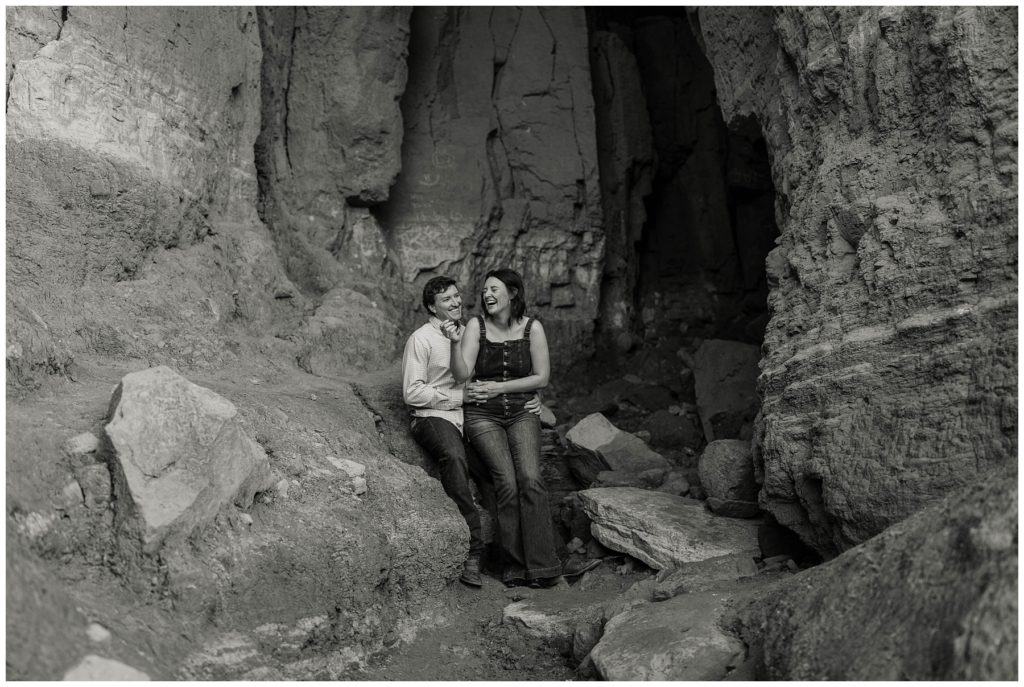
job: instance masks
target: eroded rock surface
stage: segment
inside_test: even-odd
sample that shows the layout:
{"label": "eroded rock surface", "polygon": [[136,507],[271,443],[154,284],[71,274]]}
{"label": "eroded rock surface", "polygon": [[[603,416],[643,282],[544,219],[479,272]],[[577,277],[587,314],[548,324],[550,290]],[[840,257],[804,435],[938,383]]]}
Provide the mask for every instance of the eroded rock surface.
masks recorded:
{"label": "eroded rock surface", "polygon": [[763,399],[755,455],[764,472],[763,506],[821,551],[833,553],[861,542],[975,477],[987,465],[1013,460],[1016,454],[1017,154],[1017,24],[1014,9],[991,7],[765,8],[701,8],[698,14],[702,40],[711,63],[725,122],[734,125],[755,116],[770,150],[782,238],[767,259],[772,317],[766,333],[759,389]]}
{"label": "eroded rock surface", "polygon": [[1016,470],[996,469],[983,482],[953,494],[833,560],[795,576],[741,613],[744,641],[763,653],[764,677],[774,680],[1017,680],[1017,612],[1018,557],[1017,526],[1018,503]]}
{"label": "eroded rock surface", "polygon": [[682,595],[660,603],[645,605],[612,618],[605,626],[604,634],[589,655],[604,680],[629,681],[721,680],[729,670],[742,662],[745,653],[743,643],[725,631],[720,625],[728,595],[722,592],[702,592]]}

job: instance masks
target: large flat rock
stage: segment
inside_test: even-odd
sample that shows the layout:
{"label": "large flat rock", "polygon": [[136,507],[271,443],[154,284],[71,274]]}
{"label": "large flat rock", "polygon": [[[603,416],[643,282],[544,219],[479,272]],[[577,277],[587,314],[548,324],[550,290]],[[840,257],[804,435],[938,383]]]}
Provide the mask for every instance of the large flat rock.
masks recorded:
{"label": "large flat rock", "polygon": [[700,502],[665,493],[627,487],[584,490],[579,493],[585,511],[592,521],[591,532],[606,547],[631,555],[655,569],[664,569],[720,556],[749,552],[756,553],[758,549],[756,521],[743,521],[715,516],[707,512]]}
{"label": "large flat rock", "polygon": [[664,602],[642,606],[616,616],[606,624],[604,634],[589,655],[604,680],[617,681],[656,681],[719,680],[744,659],[744,645],[740,640],[726,633],[720,626],[728,595],[718,592],[704,592],[683,595]]}

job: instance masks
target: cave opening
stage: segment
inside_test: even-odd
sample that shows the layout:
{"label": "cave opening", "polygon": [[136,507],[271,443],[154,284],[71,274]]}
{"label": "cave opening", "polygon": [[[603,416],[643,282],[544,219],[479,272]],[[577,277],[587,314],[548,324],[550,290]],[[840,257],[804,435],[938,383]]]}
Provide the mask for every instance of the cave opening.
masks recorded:
{"label": "cave opening", "polygon": [[611,355],[668,340],[721,339],[761,345],[768,319],[765,259],[778,237],[769,155],[758,121],[750,116],[726,124],[717,101],[713,71],[700,46],[698,15],[692,8],[650,7],[591,7],[587,9],[607,239],[607,265],[604,277],[598,341]]}

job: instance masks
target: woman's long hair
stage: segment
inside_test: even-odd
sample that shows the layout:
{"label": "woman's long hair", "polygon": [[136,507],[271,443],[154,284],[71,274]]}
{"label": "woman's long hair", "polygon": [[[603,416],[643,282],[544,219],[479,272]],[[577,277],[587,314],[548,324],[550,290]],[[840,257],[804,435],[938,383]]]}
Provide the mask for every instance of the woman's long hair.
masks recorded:
{"label": "woman's long hair", "polygon": [[[500,268],[487,273],[484,278],[484,283],[489,278],[494,277],[503,283],[510,293],[511,315],[513,320],[518,321],[523,317],[526,308],[525,291],[522,278],[516,271],[506,268]],[[486,308],[482,294],[481,297],[481,313],[486,316]]]}

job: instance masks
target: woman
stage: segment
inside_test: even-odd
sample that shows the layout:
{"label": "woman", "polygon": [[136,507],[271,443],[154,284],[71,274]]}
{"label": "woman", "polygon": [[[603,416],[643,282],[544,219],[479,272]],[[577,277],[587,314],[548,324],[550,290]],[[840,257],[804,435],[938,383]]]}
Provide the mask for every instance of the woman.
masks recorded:
{"label": "woman", "polygon": [[445,322],[441,329],[451,341],[451,369],[456,381],[463,382],[474,376],[475,381],[467,385],[463,407],[466,436],[491,472],[497,505],[497,525],[503,559],[503,581],[507,585],[527,584],[551,588],[562,581],[562,567],[556,554],[547,493],[540,471],[540,424],[538,416],[525,410],[523,403],[548,384],[550,368],[548,347],[543,326],[533,318],[525,317],[525,293],[521,276],[511,269],[499,269],[487,273],[481,298],[483,318],[472,318],[464,328],[454,321]]}

